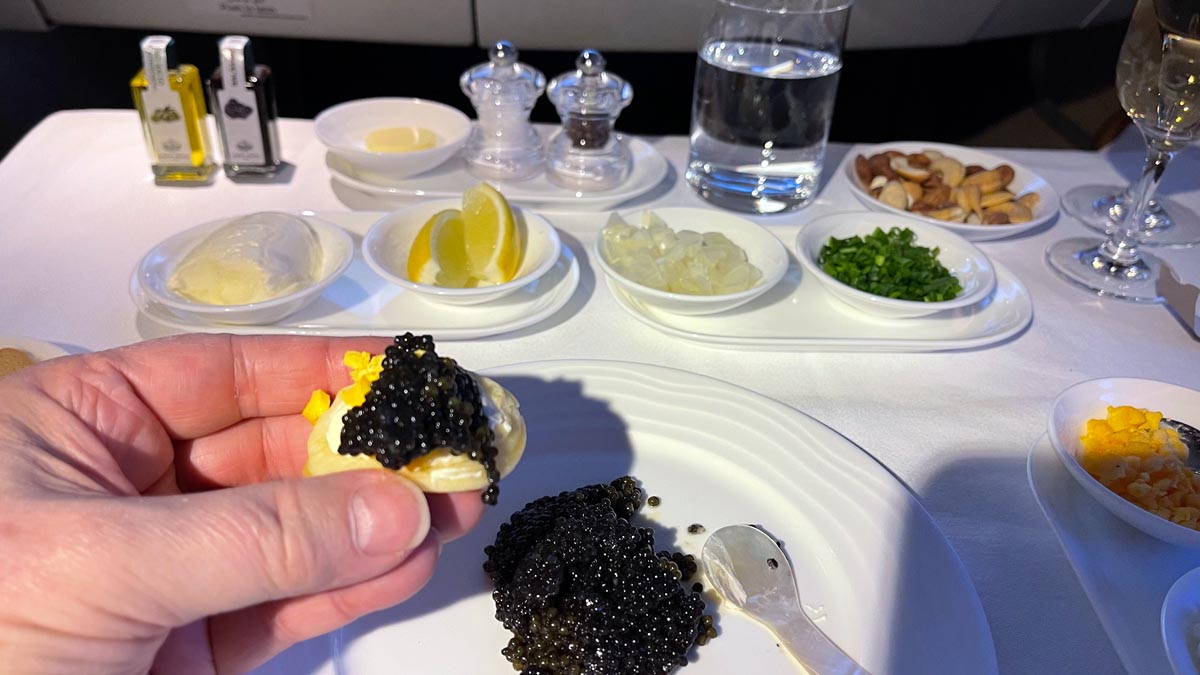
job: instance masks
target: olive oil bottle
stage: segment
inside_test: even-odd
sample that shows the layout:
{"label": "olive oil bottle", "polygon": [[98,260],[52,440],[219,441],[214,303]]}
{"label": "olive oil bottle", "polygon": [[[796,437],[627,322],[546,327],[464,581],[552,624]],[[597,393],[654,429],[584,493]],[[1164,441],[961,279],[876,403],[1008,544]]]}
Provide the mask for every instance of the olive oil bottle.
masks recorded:
{"label": "olive oil bottle", "polygon": [[248,175],[273,176],[281,164],[280,145],[277,127],[277,113],[271,67],[255,62],[249,37],[232,35],[223,38],[219,43],[219,65],[213,73],[208,83],[211,105],[218,124],[218,133],[222,147],[224,172],[231,177]]}
{"label": "olive oil bottle", "polygon": [[143,67],[131,81],[132,96],[140,118],[156,181],[161,184],[205,183],[211,180],[215,166],[210,155],[211,142],[209,138],[204,93],[198,69],[191,64],[178,64],[173,41],[169,36],[153,35],[142,40],[141,49]]}

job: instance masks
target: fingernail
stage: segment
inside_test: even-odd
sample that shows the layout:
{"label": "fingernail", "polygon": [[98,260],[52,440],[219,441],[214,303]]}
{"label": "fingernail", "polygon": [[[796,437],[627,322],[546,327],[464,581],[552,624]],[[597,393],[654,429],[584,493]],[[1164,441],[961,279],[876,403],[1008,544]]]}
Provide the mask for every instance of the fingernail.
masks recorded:
{"label": "fingernail", "polygon": [[397,478],[389,478],[360,487],[354,494],[351,501],[351,523],[355,545],[362,553],[370,555],[392,554],[411,551],[425,539],[430,528],[430,517],[424,497],[418,488],[405,480]]}

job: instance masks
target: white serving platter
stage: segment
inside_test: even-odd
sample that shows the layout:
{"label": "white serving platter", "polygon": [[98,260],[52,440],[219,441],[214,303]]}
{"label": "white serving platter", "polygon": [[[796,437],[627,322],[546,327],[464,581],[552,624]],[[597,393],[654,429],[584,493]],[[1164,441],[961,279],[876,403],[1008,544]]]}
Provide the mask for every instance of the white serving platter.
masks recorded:
{"label": "white serving platter", "polygon": [[1028,461],[1028,477],[1034,495],[1125,668],[1132,675],[1166,675],[1172,672],[1161,637],[1161,615],[1164,598],[1177,579],[1200,564],[1200,549],[1175,546],[1152,537],[1129,525],[1100,506],[1071,475],[1062,464],[1046,434],[1031,449]]}
{"label": "white serving platter", "polygon": [[[192,332],[258,334],[296,334],[342,336],[366,335],[391,336],[408,331],[430,335],[439,340],[461,340],[482,338],[527,328],[549,318],[569,302],[579,284],[581,267],[568,247],[564,247],[553,268],[537,281],[504,298],[481,305],[458,307],[438,303],[388,282],[369,268],[359,250],[344,275],[325,289],[317,300],[295,314],[269,325],[235,325],[218,323],[164,306],[147,297],[135,278],[131,279],[130,294],[136,309],[149,320],[171,331]],[[347,230],[360,242],[363,234],[383,214],[358,212],[326,212],[314,214]]]}
{"label": "white serving platter", "polygon": [[[511,203],[534,209],[549,209],[583,211],[601,211],[615,208],[652,190],[660,184],[670,171],[665,157],[650,144],[637,138],[625,137],[633,160],[630,175],[622,184],[604,191],[586,192],[572,190],[555,185],[548,180],[544,173],[524,181],[510,182],[491,181]],[[428,172],[406,179],[384,184],[370,181],[357,174],[352,166],[334,154],[326,153],[326,164],[335,182],[376,199],[395,204],[408,203],[418,199],[460,198],[465,189],[484,180],[469,173],[464,160],[459,156]]]}
{"label": "white serving platter", "polygon": [[[915,497],[886,469],[850,441],[801,412],[755,393],[717,380],[662,367],[610,361],[548,361],[485,370],[518,397],[529,429],[529,445],[520,466],[501,483],[500,502],[472,533],[444,548],[434,580],[410,601],[355,622],[341,633],[338,662],[330,658],[331,640],[315,640],[283,654],[257,672],[261,675],[289,673],[383,675],[396,673],[398,648],[403,651],[403,670],[410,675],[502,675],[515,672],[499,653],[510,636],[495,619],[490,584],[482,571],[483,549],[513,512],[538,497],[631,474],[641,482],[646,495],[660,496],[661,506],[641,509],[660,544],[698,555],[706,535],[688,533],[689,524],[701,523],[710,531],[729,523],[759,523],[781,540],[797,574],[799,589],[810,618],[874,675],[991,674],[999,672],[988,624],[975,590],[959,558]],[[801,672],[772,634],[736,611],[717,609],[718,638],[695,651],[683,675],[782,674]]]}
{"label": "white serving platter", "polygon": [[803,272],[794,258],[784,279],[767,293],[748,304],[725,313],[707,316],[684,316],[649,308],[609,282],[609,288],[618,305],[640,322],[673,336],[716,347],[737,348],[749,347],[785,351],[843,351],[922,352],[980,348],[1001,342],[1020,333],[1033,319],[1033,305],[1029,292],[1016,276],[1002,265],[995,263],[997,278],[996,287],[988,298],[974,306],[923,317],[896,319],[876,317],[851,307],[829,294],[818,280]]}

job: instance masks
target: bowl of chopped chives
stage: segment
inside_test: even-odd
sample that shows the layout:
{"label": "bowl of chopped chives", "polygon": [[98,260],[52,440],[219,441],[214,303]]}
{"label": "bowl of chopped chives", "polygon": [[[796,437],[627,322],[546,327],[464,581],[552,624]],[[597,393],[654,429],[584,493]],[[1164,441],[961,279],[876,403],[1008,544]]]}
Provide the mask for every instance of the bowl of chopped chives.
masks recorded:
{"label": "bowl of chopped chives", "polygon": [[814,219],[802,228],[796,239],[796,252],[805,272],[817,278],[831,295],[855,309],[885,318],[914,318],[971,306],[987,298],[995,288],[996,276],[992,263],[978,248],[960,236],[941,227],[906,217],[889,214],[855,212],[831,214]]}

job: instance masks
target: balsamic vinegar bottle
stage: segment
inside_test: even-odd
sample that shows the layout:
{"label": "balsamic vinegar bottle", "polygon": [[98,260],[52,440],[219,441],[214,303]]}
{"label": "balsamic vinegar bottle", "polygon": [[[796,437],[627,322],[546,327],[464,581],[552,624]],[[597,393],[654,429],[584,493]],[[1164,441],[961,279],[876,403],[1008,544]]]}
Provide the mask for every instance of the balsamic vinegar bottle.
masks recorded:
{"label": "balsamic vinegar bottle", "polygon": [[200,76],[196,67],[190,64],[178,64],[173,40],[170,36],[154,35],[146,37],[140,44],[143,66],[130,83],[133,98],[140,118],[156,181],[161,184],[204,183],[209,181],[215,167],[210,157],[211,142],[208,133],[206,108]]}
{"label": "balsamic vinegar bottle", "polygon": [[277,112],[271,68],[262,64],[256,64],[248,36],[225,36],[219,43],[220,63],[208,82],[211,102],[216,119],[223,152],[225,173],[231,177],[248,175],[273,176],[282,162],[277,127]]}

